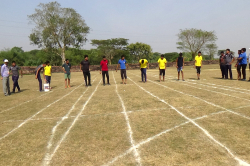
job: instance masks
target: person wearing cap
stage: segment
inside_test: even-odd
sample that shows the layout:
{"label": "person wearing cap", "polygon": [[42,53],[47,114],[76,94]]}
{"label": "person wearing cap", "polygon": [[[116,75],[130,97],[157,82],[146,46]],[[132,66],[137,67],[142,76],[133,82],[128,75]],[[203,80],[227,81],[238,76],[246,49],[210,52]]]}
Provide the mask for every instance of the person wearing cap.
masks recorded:
{"label": "person wearing cap", "polygon": [[231,81],[233,79],[231,66],[235,59],[235,58],[230,51],[230,49],[226,49],[225,60],[226,58],[226,64],[225,68],[226,66],[225,70],[226,68],[225,72],[227,72],[225,74],[226,78],[224,79],[228,79],[228,72],[230,76]]}
{"label": "person wearing cap", "polygon": [[10,70],[12,73],[13,86],[13,90],[12,93],[16,93],[15,92],[16,87],[18,90],[18,92],[20,92],[20,88],[18,83],[19,75],[19,70],[22,78],[23,76],[22,69],[18,66],[17,66],[15,61],[13,61],[12,64],[11,68],[10,66]]}
{"label": "person wearing cap", "polygon": [[1,79],[3,80],[3,91],[5,96],[8,96],[12,93],[10,93],[9,78],[9,72],[8,61],[6,58],[4,61],[4,64],[1,68],[1,77],[2,75]]}
{"label": "person wearing cap", "polygon": [[195,58],[195,65],[197,73],[197,77],[199,81],[200,79],[200,74],[202,66],[202,59],[201,52],[199,51],[197,56]]}

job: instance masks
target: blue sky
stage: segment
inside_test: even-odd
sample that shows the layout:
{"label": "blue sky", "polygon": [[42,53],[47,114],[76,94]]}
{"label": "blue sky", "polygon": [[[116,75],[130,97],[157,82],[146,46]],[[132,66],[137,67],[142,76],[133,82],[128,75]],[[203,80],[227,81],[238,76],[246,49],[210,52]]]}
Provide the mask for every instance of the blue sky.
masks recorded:
{"label": "blue sky", "polygon": [[[103,39],[123,37],[129,39],[129,43],[140,42],[146,43],[152,46],[154,52],[159,52],[161,53],[179,51],[176,47],[177,35],[180,29],[193,28],[201,29],[209,31],[215,31],[218,37],[217,44],[220,49],[230,48],[231,50],[236,51],[243,47],[250,48],[250,0],[170,0],[80,0],[57,0],[64,7],[68,7],[73,8],[82,15],[91,30],[87,37],[88,40],[95,39]],[[32,14],[39,3],[48,3],[48,0],[1,0],[0,15],[0,50],[7,48],[11,48],[15,46],[21,47],[26,51],[37,49],[37,46],[31,46],[28,37],[31,32],[34,25],[30,24],[27,15]],[[83,48],[88,49],[93,48],[88,41]]]}

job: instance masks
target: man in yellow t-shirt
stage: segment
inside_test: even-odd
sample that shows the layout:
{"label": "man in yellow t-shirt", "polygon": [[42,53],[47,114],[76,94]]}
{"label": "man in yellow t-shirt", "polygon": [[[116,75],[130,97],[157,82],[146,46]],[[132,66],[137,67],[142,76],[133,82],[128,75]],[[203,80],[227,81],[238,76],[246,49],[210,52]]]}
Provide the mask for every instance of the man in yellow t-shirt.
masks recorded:
{"label": "man in yellow t-shirt", "polygon": [[44,78],[46,83],[49,83],[49,87],[51,90],[51,85],[50,87],[51,82],[52,68],[50,65],[49,60],[48,62],[47,60],[46,65],[44,68]]}
{"label": "man in yellow t-shirt", "polygon": [[[147,60],[145,59],[141,59],[139,62],[141,72],[142,82],[144,82],[145,83],[147,79],[146,74],[146,68],[150,69],[149,68],[149,65]],[[145,77],[145,82],[144,80]]]}
{"label": "man in yellow t-shirt", "polygon": [[161,56],[161,59],[160,57],[158,61],[159,67],[159,74],[160,72],[159,77],[160,83],[161,81],[161,75],[163,75],[163,80],[164,82],[165,74],[165,73],[167,61],[164,57],[163,53]]}
{"label": "man in yellow t-shirt", "polygon": [[200,79],[200,75],[202,64],[202,59],[201,52],[199,51],[197,56],[195,58],[195,65],[197,72],[197,77],[199,81]]}

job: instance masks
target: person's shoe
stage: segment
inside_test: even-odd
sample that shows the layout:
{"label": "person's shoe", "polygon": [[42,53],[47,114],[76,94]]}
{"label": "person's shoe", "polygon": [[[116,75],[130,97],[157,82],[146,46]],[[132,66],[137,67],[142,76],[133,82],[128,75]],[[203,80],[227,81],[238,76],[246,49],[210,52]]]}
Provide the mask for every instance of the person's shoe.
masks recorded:
{"label": "person's shoe", "polygon": [[102,85],[105,86],[105,84]]}
{"label": "person's shoe", "polygon": [[13,93],[15,93],[15,91],[10,92]]}
{"label": "person's shoe", "polygon": [[67,86],[65,86],[65,89],[67,89]]}
{"label": "person's shoe", "polygon": [[184,79],[181,81],[186,81]]}
{"label": "person's shoe", "polygon": [[175,81],[179,81],[179,79],[178,79]]}
{"label": "person's shoe", "polygon": [[85,87],[88,87],[86,84]]}
{"label": "person's shoe", "polygon": [[112,84],[108,83],[109,86]]}
{"label": "person's shoe", "polygon": [[70,84],[68,87],[69,88],[71,88]]}
{"label": "person's shoe", "polygon": [[44,92],[44,90],[39,91],[42,92]]}
{"label": "person's shoe", "polygon": [[7,94],[7,95],[4,96],[11,96]]}
{"label": "person's shoe", "polygon": [[88,84],[88,86],[93,86],[90,84]]}
{"label": "person's shoe", "polygon": [[246,81],[246,79],[242,79],[242,81]]}
{"label": "person's shoe", "polygon": [[200,78],[197,79],[200,80]]}

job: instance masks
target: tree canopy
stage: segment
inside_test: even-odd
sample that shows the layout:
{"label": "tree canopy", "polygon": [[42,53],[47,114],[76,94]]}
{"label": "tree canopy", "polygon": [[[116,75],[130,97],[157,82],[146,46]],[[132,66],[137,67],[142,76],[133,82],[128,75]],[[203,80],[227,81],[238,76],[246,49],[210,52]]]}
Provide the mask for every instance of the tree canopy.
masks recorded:
{"label": "tree canopy", "polygon": [[81,15],[77,13],[74,9],[70,8],[62,8],[58,2],[51,2],[44,4],[45,3],[40,3],[34,14],[28,16],[29,19],[37,25],[33,30],[29,37],[32,45],[36,45],[40,48],[42,48],[47,52],[52,52],[60,56],[63,63],[65,60],[65,52],[69,47],[80,48],[86,41],[86,36],[88,32],[89,34],[89,29]]}
{"label": "tree canopy", "polygon": [[193,29],[187,29],[183,30],[181,29],[179,34],[177,35],[178,37],[179,42],[177,42],[177,48],[183,51],[187,52],[191,52],[193,60],[198,52],[199,51],[203,49],[206,44],[210,44],[215,42],[217,39],[217,37],[214,31],[207,31],[191,28]]}
{"label": "tree canopy", "polygon": [[127,48],[130,54],[133,58],[134,61],[138,61],[142,58],[152,59],[152,49],[150,45],[144,43],[136,42],[137,43],[132,43],[127,46]]}

